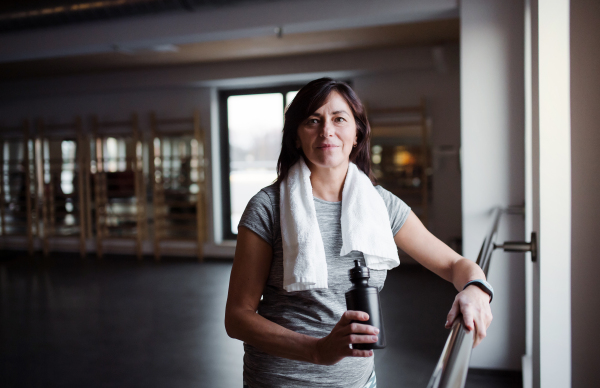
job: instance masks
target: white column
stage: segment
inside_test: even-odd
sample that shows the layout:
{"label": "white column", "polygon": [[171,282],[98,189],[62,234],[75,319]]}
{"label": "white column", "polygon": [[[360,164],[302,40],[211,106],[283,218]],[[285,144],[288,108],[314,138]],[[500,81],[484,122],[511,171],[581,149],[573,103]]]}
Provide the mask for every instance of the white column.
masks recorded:
{"label": "white column", "polygon": [[[475,260],[491,221],[490,212],[494,206],[524,205],[524,0],[464,0],[460,2],[461,34],[461,160],[462,172],[463,256]],[[494,318],[487,337],[473,353],[470,367],[496,369],[519,370],[521,366],[521,357],[525,351],[524,255],[497,252],[493,255],[489,278],[497,293],[491,306]],[[523,217],[511,215],[502,219],[499,240],[521,240],[525,239]]]}
{"label": "white column", "polygon": [[532,82],[532,226],[539,236],[539,260],[533,266],[533,387],[563,388],[571,386],[571,183],[570,100],[569,0],[531,0],[532,42],[531,52]]}

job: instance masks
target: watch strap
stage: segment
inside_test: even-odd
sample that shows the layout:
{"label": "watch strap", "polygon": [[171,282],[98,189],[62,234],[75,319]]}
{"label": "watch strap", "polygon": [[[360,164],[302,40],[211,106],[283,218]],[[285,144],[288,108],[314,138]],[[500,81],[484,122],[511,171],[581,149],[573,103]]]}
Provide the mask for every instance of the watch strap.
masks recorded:
{"label": "watch strap", "polygon": [[489,300],[490,304],[492,300],[494,295],[493,286],[492,288],[491,284],[484,280],[480,279],[474,279],[476,280],[472,280],[465,284],[463,288],[463,290],[467,288],[468,286],[473,285],[478,287],[485,292],[490,296],[490,302]]}

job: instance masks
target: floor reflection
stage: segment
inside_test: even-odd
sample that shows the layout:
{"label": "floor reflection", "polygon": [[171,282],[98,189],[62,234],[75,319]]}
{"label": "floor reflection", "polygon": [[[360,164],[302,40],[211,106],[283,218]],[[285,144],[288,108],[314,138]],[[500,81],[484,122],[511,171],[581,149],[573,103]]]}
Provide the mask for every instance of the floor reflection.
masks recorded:
{"label": "floor reflection", "polygon": [[[81,261],[76,254],[55,254],[48,259],[29,259],[22,253],[0,251],[0,376],[5,387],[241,387],[243,350],[240,341],[229,339],[224,330],[224,313],[231,261],[208,261],[204,263],[166,259],[158,264],[148,259],[141,263],[128,256],[111,256],[99,261],[92,257]],[[420,267],[406,265],[390,271],[381,295],[388,343],[387,349],[375,351],[378,387],[425,387],[441,352],[448,333],[444,328],[445,317],[455,295],[452,286]],[[474,374],[469,377],[467,388],[520,386],[517,375],[512,378]]]}

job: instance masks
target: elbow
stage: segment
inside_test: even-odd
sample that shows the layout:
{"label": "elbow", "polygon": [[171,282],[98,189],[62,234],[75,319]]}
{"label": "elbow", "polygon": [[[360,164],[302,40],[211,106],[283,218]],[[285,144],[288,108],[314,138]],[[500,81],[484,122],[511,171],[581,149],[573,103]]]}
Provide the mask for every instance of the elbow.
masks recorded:
{"label": "elbow", "polygon": [[229,337],[231,338],[235,338],[233,332],[233,328],[231,314],[228,312],[226,312],[225,317],[224,323],[226,332]]}
{"label": "elbow", "polygon": [[226,309],[225,320],[224,319],[225,328],[226,332],[229,337],[235,339],[240,339],[239,336],[238,331],[239,325],[239,321],[236,317],[231,311],[227,310]]}

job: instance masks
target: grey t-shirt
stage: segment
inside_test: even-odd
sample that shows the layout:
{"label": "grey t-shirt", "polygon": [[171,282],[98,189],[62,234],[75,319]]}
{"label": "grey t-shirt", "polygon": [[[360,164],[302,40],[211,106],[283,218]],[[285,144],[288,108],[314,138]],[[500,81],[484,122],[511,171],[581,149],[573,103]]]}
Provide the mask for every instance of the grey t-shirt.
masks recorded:
{"label": "grey t-shirt", "polygon": [[[339,256],[342,246],[341,223],[341,202],[329,202],[314,197],[317,218],[325,250],[328,273],[328,288],[294,292],[288,292],[283,289],[283,255],[279,208],[279,186],[274,184],[264,188],[250,200],[241,218],[239,225],[248,228],[271,245],[273,254],[270,271],[257,312],[265,318],[293,331],[318,338],[328,335],[346,310],[345,293],[351,286],[348,276],[348,270],[354,266],[353,260],[358,259],[361,264],[365,265],[363,254],[355,251],[344,257]],[[244,380],[250,388],[261,387],[319,387],[362,388],[367,381],[373,369],[373,357],[365,358],[347,357],[335,365],[327,366],[292,360],[270,355],[244,342]],[[374,186],[386,204],[393,236],[399,231],[409,214],[410,208],[396,196],[380,186]],[[387,270],[371,270],[370,285],[382,289],[386,276]]]}

